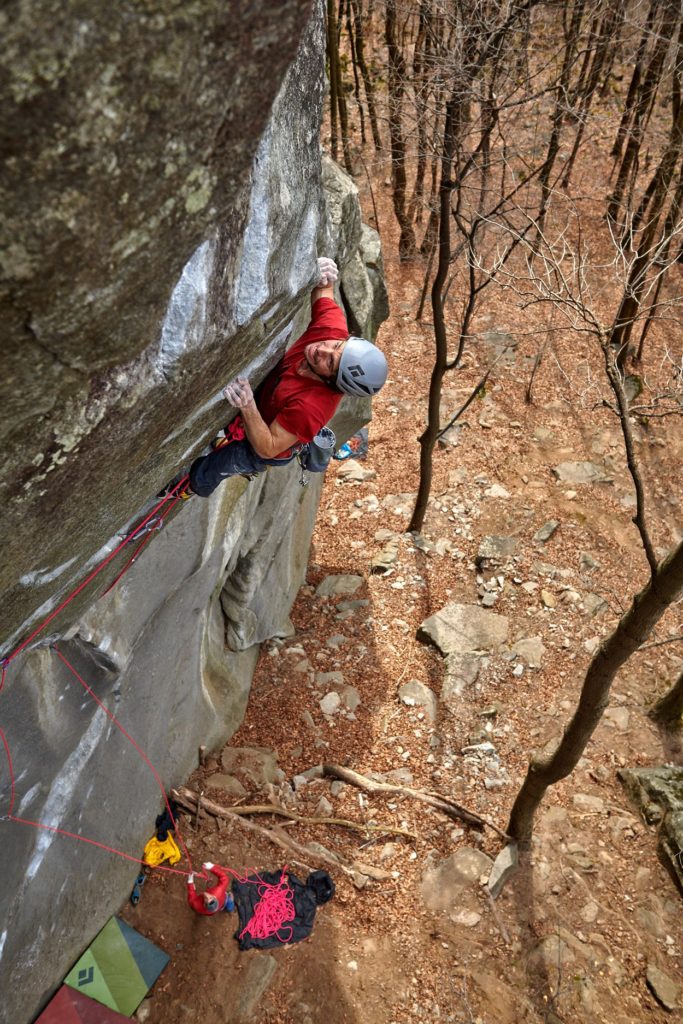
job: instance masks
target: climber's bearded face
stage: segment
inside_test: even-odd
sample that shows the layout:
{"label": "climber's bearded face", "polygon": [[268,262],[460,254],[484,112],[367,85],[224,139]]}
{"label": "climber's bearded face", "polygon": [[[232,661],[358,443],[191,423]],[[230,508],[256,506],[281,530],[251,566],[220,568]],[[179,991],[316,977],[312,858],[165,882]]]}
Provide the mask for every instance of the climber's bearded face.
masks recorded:
{"label": "climber's bearded face", "polygon": [[311,343],[305,347],[304,353],[307,364],[314,373],[325,380],[335,380],[341,357],[346,342],[342,340],[326,340]]}

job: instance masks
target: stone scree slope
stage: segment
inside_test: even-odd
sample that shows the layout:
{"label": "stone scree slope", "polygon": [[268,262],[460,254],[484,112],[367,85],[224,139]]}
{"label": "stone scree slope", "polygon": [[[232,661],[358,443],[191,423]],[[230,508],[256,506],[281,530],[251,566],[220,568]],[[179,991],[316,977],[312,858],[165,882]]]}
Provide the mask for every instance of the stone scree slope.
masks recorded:
{"label": "stone scree slope", "polygon": [[[80,20],[61,8],[40,21],[47,4],[36,1],[5,29],[6,105],[19,126],[1,184],[6,209],[0,302],[7,311],[2,368],[2,654],[8,655],[145,513],[159,487],[204,447],[227,418],[219,387],[240,371],[257,383],[306,324],[317,251],[335,256],[342,266],[341,289],[351,322],[374,331],[387,312],[378,237],[362,221],[354,182],[319,152],[318,136],[324,90],[324,39],[320,6],[293,2],[237,4],[160,5],[167,15],[85,4]],[[0,723],[12,753],[16,787],[15,814],[138,853],[152,831],[161,796],[145,763],[47,646],[51,639],[148,754],[167,787],[182,781],[195,765],[197,745],[219,746],[241,721],[261,639],[289,632],[289,610],[304,575],[322,478],[314,476],[304,490],[295,464],[252,481],[228,480],[210,500],[185,503],[108,595],[100,596],[130,553],[116,559],[10,666],[0,702]],[[20,1024],[31,1019],[131,887],[136,866],[81,842],[0,820],[0,984],[3,1020]],[[333,425],[342,440],[370,416],[367,402],[345,399]],[[9,779],[4,757],[0,774],[0,815],[9,807]],[[34,160],[34,193],[23,179]]]}

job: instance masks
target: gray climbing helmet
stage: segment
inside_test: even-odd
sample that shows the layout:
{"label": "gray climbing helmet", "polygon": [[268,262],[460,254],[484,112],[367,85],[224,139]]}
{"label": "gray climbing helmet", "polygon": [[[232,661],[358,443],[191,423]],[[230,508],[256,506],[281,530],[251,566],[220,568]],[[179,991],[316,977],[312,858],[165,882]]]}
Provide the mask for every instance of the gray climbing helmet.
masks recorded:
{"label": "gray climbing helmet", "polygon": [[213,895],[205,893],[204,898],[206,908],[209,912],[214,913],[219,909],[219,902],[217,898]]}
{"label": "gray climbing helmet", "polygon": [[388,373],[387,361],[380,349],[366,339],[351,336],[345,344],[340,361],[335,384],[338,390],[351,395],[367,397],[376,394],[385,383]]}

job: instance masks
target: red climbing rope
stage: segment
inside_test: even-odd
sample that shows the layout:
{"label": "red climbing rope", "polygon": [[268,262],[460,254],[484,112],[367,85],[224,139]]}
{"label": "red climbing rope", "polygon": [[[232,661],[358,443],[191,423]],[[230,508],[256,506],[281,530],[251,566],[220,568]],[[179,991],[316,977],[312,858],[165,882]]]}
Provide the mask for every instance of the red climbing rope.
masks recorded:
{"label": "red climbing rope", "polygon": [[52,649],[112,722],[130,742],[135,748],[149,768],[163,796],[165,804],[188,863],[192,872],[192,863],[190,855],[178,828],[163,783],[154,766],[140,746],[126,730],[111,711],[107,708],[64,655],[54,645]]}
{"label": "red climbing rope", "polygon": [[[108,845],[69,831],[12,815],[8,815],[7,819],[16,823],[24,824],[81,841],[97,847],[140,865],[151,867],[147,862]],[[154,867],[154,871],[165,871],[186,876],[191,872],[166,865],[159,865]]]}
{"label": "red climbing rope", "polygon": [[[46,618],[12,653],[3,659],[3,669],[27,647],[31,642],[115,557],[124,547],[138,536],[156,515],[160,508],[172,498],[173,500],[166,510],[167,515],[179,499],[179,495],[189,478],[185,475],[161,500],[139,525],[125,537],[122,541]],[[123,572],[119,574],[114,582],[118,581],[133,560],[131,559],[124,568]],[[4,684],[4,670],[2,680]]]}
{"label": "red climbing rope", "polygon": [[[43,621],[13,652],[1,660],[0,694],[4,686],[8,666],[55,617],[132,541],[144,534],[144,539],[136,548],[131,557],[104,593],[109,592],[122,577],[151,537],[153,531],[163,527],[165,517],[179,500],[179,495],[189,478],[185,476],[164,496],[138,526],[127,535],[121,542]],[[127,738],[136,749],[150,769],[162,793],[170,817],[190,867],[190,872],[168,866],[161,865],[156,869],[183,875],[189,874],[193,869],[190,855],[180,833],[162,782],[156,770],[142,749],[101,701],[64,655],[55,646],[53,650],[114,724]],[[146,865],[145,861],[108,845],[69,831],[13,815],[15,800],[15,778],[9,744],[4,732],[0,727],[0,735],[7,759],[10,783],[10,803],[8,812],[0,818],[73,838],[108,851],[138,864]],[[156,515],[165,504],[167,506],[163,515]]]}
{"label": "red climbing rope", "polygon": [[[130,542],[145,534],[129,559],[103,594],[108,593],[119,581],[151,538],[153,531],[163,527],[164,519],[180,499],[180,494],[189,479],[186,475],[171,489],[145,518],[46,618],[12,653],[1,661],[0,694],[4,686],[8,665]],[[279,934],[295,916],[292,890],[285,879],[286,865],[277,884],[265,883],[256,872],[255,879],[240,875],[231,868],[225,869],[240,882],[257,885],[260,897],[252,917],[241,934],[249,933],[253,938],[267,938],[274,935],[283,943],[291,940],[292,928],[287,928],[288,936],[284,937]],[[159,865],[155,869],[185,876],[194,872],[190,855],[179,829],[160,776],[143,750],[99,698],[61,651],[53,644],[53,651],[113,723],[136,749],[149,768],[163,796],[167,810],[190,868],[190,872],[165,865]],[[15,793],[15,778],[9,745],[4,731],[0,727],[0,736],[6,755],[10,781],[10,803],[8,812],[0,818],[78,840],[107,851],[137,864],[148,866],[145,861],[109,845],[60,828],[14,815]],[[156,513],[170,500],[162,517]]]}
{"label": "red climbing rope", "polygon": [[6,817],[11,818],[15,800],[15,782],[9,746],[4,732],[0,727],[0,737],[2,740],[5,750],[9,768],[10,784],[10,807]]}
{"label": "red climbing rope", "polygon": [[286,930],[288,933],[286,937],[279,934],[288,923],[294,920],[296,914],[293,899],[293,893],[285,877],[287,869],[285,864],[278,883],[270,884],[260,879],[257,884],[260,898],[254,909],[253,915],[239,936],[240,940],[247,932],[253,939],[265,939],[273,936],[285,944],[291,940],[293,931],[290,925]]}

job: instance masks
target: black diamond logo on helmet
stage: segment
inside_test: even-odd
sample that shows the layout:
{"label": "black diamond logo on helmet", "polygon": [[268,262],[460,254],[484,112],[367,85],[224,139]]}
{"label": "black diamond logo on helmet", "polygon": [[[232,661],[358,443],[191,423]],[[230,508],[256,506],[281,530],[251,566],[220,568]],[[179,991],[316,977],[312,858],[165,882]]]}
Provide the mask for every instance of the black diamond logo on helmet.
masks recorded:
{"label": "black diamond logo on helmet", "polygon": [[360,377],[365,375],[364,371],[361,365],[358,364],[348,367],[348,371],[351,376],[355,378]]}

